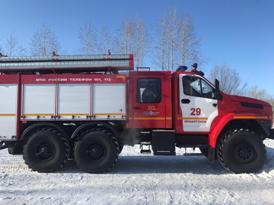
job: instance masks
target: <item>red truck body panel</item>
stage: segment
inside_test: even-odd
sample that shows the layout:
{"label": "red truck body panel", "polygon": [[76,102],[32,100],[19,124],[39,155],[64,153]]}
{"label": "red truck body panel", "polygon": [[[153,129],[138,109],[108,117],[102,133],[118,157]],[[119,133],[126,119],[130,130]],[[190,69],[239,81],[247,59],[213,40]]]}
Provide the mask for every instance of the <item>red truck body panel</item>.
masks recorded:
{"label": "red truck body panel", "polygon": [[[265,102],[249,98],[227,95],[222,93],[223,99],[218,101],[218,117],[213,121],[209,132],[188,132],[183,129],[182,111],[180,107],[179,86],[179,76],[181,72],[172,73],[169,71],[150,71],[148,72],[129,72],[129,74],[43,74],[39,75],[33,74],[4,74],[0,75],[0,84],[17,84],[18,85],[17,127],[16,132],[18,140],[20,136],[20,130],[21,124],[26,121],[22,117],[22,108],[22,84],[84,84],[82,83],[90,84],[94,83],[98,84],[102,83],[117,84],[121,83],[126,84],[127,90],[126,95],[127,123],[127,128],[150,129],[174,129],[177,134],[208,134],[209,145],[214,148],[216,145],[217,139],[222,130],[230,121],[243,119],[258,120],[272,120],[272,111],[270,106]],[[138,80],[141,79],[149,79],[151,78],[157,78],[161,80],[161,92],[162,98],[159,103],[142,103],[138,102],[137,92]],[[240,105],[240,102],[260,104],[264,105],[264,109],[252,109],[252,107],[244,107]],[[194,73],[184,72],[186,74],[192,75]]]}
{"label": "red truck body panel", "polygon": [[[172,129],[172,98],[171,87],[172,83],[171,78],[171,72],[168,71],[164,72],[160,72],[154,71],[156,72],[131,72],[129,75],[128,108],[128,127],[131,128],[156,129],[160,128],[163,129]],[[137,95],[137,87],[138,79],[150,79],[152,78],[157,78],[161,80],[161,87],[162,97],[160,103],[142,103],[138,102]]]}

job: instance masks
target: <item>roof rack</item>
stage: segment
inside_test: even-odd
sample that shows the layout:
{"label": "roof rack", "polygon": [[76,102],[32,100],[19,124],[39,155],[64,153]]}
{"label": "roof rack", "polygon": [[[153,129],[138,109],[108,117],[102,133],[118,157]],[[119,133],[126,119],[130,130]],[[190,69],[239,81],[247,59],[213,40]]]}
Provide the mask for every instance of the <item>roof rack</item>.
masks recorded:
{"label": "roof rack", "polygon": [[25,56],[23,57],[8,57],[4,56],[0,57],[0,73],[9,73],[40,72],[90,72],[107,71],[130,70],[134,70],[134,60],[132,54],[115,54],[113,55],[59,55],[55,55],[43,57],[34,56],[34,57]]}

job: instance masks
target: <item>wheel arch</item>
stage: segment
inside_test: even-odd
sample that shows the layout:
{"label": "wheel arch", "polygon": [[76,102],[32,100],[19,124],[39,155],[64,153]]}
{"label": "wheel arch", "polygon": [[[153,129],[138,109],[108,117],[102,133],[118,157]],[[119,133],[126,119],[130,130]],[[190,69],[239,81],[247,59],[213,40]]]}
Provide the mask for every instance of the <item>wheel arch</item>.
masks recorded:
{"label": "wheel arch", "polygon": [[51,128],[57,129],[60,133],[61,132],[63,136],[67,137],[67,133],[61,128],[61,126],[51,123],[46,122],[42,122],[40,123],[35,123],[31,125],[30,124],[27,128],[26,127],[23,131],[20,138],[20,141],[24,142],[28,139],[27,138],[29,135],[30,134],[36,130],[40,129],[42,127],[48,128],[46,127]]}
{"label": "wheel arch", "polygon": [[103,122],[88,122],[90,123],[86,123],[79,126],[75,129],[70,138],[73,139],[77,139],[75,138],[79,137],[80,133],[81,133],[91,128],[98,127],[102,127],[113,133],[116,138],[119,139],[119,135],[117,131],[116,131],[114,127],[107,123]]}
{"label": "wheel arch", "polygon": [[225,132],[231,129],[238,129],[242,128],[247,129],[254,131],[259,134],[262,138],[268,134],[261,124],[260,124],[258,120],[254,119],[236,119],[229,117],[222,122],[218,123],[212,130],[209,134],[209,144],[211,148],[215,148],[217,145],[218,141],[224,132]]}

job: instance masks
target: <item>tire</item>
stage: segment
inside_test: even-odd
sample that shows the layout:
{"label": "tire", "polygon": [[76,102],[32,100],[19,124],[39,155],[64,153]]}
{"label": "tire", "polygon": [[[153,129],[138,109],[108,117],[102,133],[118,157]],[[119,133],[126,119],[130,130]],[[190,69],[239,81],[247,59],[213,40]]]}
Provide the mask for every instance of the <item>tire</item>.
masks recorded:
{"label": "tire", "polygon": [[204,156],[208,158],[208,151],[209,151],[208,147],[199,147],[200,151]]}
{"label": "tire", "polygon": [[119,150],[118,154],[120,154],[122,152],[124,145],[120,143],[119,144]]}
{"label": "tire", "polygon": [[15,147],[9,147],[8,149],[8,153],[11,155],[15,155]]}
{"label": "tire", "polygon": [[223,167],[227,170],[236,173],[250,173],[257,172],[263,167],[265,160],[265,147],[262,141],[258,135],[254,132],[250,130],[246,129],[235,129],[227,132],[223,135],[218,144],[217,149],[217,156],[218,160]]}
{"label": "tire", "polygon": [[8,148],[8,153],[12,155],[22,155],[23,153],[23,145],[22,141],[20,141],[16,142],[13,146],[9,147]]}
{"label": "tire", "polygon": [[41,128],[32,134],[27,141],[23,149],[23,157],[26,163],[32,171],[45,172],[52,172],[61,169],[64,165],[69,155],[69,143],[67,139],[59,132],[55,129],[51,128]]}
{"label": "tire", "polygon": [[100,128],[94,128],[86,131],[81,134],[79,140],[75,142],[74,153],[74,158],[77,165],[80,169],[86,172],[93,173],[102,173],[110,171],[113,168],[117,161],[119,151],[120,151],[119,145],[117,140],[112,133],[107,130]]}

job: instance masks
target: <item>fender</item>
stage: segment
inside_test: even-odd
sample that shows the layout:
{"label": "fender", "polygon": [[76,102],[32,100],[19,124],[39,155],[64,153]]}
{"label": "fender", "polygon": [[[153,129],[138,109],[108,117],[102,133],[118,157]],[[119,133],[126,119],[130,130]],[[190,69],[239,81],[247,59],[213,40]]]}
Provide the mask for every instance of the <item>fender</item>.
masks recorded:
{"label": "fender", "polygon": [[36,123],[31,125],[25,129],[21,135],[20,140],[23,140],[21,141],[25,140],[26,136],[32,131],[40,127],[51,127],[56,129],[62,133],[64,135],[62,136],[67,136],[67,133],[59,126],[55,124],[44,122],[42,123]]}
{"label": "fender", "polygon": [[72,139],[76,138],[79,133],[84,130],[91,127],[95,127],[99,126],[104,127],[112,132],[113,132],[113,133],[118,140],[118,134],[116,130],[110,125],[106,123],[102,122],[91,122],[93,123],[89,123],[83,124],[76,128],[71,137],[71,139]]}
{"label": "fender", "polygon": [[217,143],[218,138],[223,129],[227,126],[227,124],[231,122],[233,120],[245,120],[243,121],[249,120],[253,120],[251,121],[258,120],[265,120],[269,119],[268,116],[262,116],[254,114],[249,114],[241,115],[229,113],[228,114],[221,116],[215,119],[214,124],[213,122],[212,128],[209,134],[209,144],[211,148],[215,148]]}
{"label": "fender", "polygon": [[217,143],[218,137],[222,131],[225,126],[232,120],[234,119],[234,114],[229,113],[219,118],[216,118],[211,130],[209,134],[209,144],[211,148],[215,148]]}

